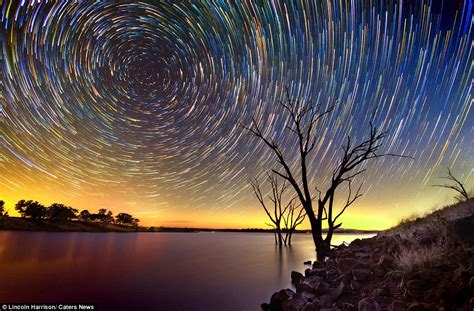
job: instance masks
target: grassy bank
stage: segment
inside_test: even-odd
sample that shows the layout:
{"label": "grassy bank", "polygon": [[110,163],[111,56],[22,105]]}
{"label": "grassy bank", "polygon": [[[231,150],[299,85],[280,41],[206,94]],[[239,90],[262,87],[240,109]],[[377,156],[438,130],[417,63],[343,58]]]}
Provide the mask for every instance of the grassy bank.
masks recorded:
{"label": "grassy bank", "polygon": [[32,231],[66,232],[126,232],[147,231],[147,229],[142,227],[137,227],[115,224],[104,224],[92,222],[87,222],[75,220],[56,223],[45,220],[40,222],[26,218],[14,217],[6,217],[0,220],[0,230]]}

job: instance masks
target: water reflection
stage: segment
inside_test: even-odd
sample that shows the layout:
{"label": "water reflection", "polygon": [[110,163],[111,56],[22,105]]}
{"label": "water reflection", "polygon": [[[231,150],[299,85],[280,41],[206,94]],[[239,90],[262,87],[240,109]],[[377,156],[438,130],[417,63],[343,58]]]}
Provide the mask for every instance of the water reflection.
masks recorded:
{"label": "water reflection", "polygon": [[[0,302],[45,302],[96,303],[104,309],[120,309],[139,310],[148,309],[171,310],[259,310],[260,303],[267,300],[273,291],[290,286],[290,270],[304,270],[303,261],[315,259],[314,248],[310,235],[295,235],[292,247],[275,247],[272,234],[230,233],[55,233],[0,232]],[[343,240],[350,241],[358,236],[335,236],[335,244]]]}

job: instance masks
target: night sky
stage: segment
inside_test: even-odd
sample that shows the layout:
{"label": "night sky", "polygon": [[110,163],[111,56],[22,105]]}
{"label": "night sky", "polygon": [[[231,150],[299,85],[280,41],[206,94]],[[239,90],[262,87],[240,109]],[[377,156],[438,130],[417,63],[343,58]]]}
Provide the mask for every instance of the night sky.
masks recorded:
{"label": "night sky", "polygon": [[3,1],[1,8],[1,100],[0,199],[4,199],[13,215],[13,204],[20,199],[34,199],[46,204],[57,202],[92,211],[102,208],[132,213],[146,225],[210,227],[265,227],[265,216],[248,184],[249,178],[261,177],[276,164],[272,153],[260,142],[246,133],[238,124],[249,124],[253,114],[264,124],[273,138],[281,143],[288,157],[297,156],[292,133],[283,129],[287,117],[275,102],[283,97],[285,85],[293,98],[318,101],[323,109],[336,104],[334,112],[317,125],[318,145],[310,160],[312,185],[323,188],[342,150],[340,146],[347,134],[358,140],[368,134],[370,114],[376,109],[375,124],[390,132],[384,144],[384,151],[414,156],[414,160],[403,158],[384,158],[368,163],[368,171],[355,182],[362,183],[365,195],[342,219],[344,227],[367,228],[386,228],[405,215],[454,202],[448,190],[433,187],[448,167],[471,189],[474,185],[473,40],[474,22],[472,1],[250,1],[171,1],[165,4],[160,1],[120,3],[83,1]]}

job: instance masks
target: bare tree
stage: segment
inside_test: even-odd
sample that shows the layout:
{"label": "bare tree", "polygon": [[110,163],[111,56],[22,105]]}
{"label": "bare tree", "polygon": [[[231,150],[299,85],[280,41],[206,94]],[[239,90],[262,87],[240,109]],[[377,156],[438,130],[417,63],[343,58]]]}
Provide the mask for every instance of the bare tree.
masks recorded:
{"label": "bare tree", "polygon": [[447,179],[452,184],[434,185],[432,186],[450,189],[451,189],[458,193],[458,194],[455,198],[460,202],[470,199],[469,195],[466,190],[464,184],[452,174],[449,167],[447,169],[447,176],[441,177],[443,179]]}
{"label": "bare tree", "polygon": [[[387,133],[379,130],[370,122],[370,137],[354,147],[349,136],[344,149],[344,154],[333,173],[332,179],[329,187],[323,196],[320,191],[316,212],[313,208],[313,201],[315,197],[311,192],[308,168],[308,156],[314,149],[319,139],[315,129],[318,121],[333,111],[334,105],[322,111],[321,106],[311,101],[292,100],[287,89],[285,101],[278,101],[289,118],[289,122],[284,127],[296,136],[299,153],[299,169],[292,169],[291,165],[294,159],[287,159],[278,143],[263,131],[254,115],[250,126],[241,125],[250,133],[264,142],[277,158],[277,162],[280,166],[280,170],[274,169],[273,172],[288,182],[293,188],[310,222],[313,240],[315,244],[318,259],[322,259],[330,253],[330,244],[333,233],[342,224],[335,224],[337,220],[344,212],[360,195],[360,187],[354,196],[350,193],[346,204],[339,213],[334,214],[333,207],[336,190],[340,185],[346,182],[350,184],[354,178],[366,170],[360,168],[364,162],[371,159],[391,155],[378,153],[381,146],[381,142]],[[324,240],[322,230],[324,219],[328,222],[328,233]]]}
{"label": "bare tree", "polygon": [[[267,180],[271,187],[270,195],[266,195],[271,202],[271,207],[267,206],[267,204],[259,182],[255,179],[250,181],[252,187],[257,198],[271,222],[267,224],[267,225],[275,229],[275,244],[281,245],[286,244],[286,240],[282,237],[282,221],[286,212],[290,206],[290,202],[284,206],[283,205],[282,201],[284,193],[288,186],[285,181],[280,184],[277,177],[272,174],[267,174]],[[272,211],[269,210],[272,208]]]}
{"label": "bare tree", "polygon": [[291,245],[292,240],[292,236],[296,229],[304,220],[306,216],[304,209],[300,204],[296,205],[293,198],[290,202],[289,208],[283,218],[284,222],[284,226],[285,234],[284,240],[285,244]]}

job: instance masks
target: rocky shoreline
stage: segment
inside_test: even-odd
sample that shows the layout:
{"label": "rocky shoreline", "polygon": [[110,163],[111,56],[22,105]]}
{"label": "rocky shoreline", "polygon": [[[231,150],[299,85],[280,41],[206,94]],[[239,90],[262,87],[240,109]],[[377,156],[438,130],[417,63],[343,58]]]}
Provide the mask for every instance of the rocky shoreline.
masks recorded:
{"label": "rocky shoreline", "polygon": [[422,221],[402,230],[394,230],[381,233],[372,238],[354,241],[348,245],[341,245],[335,248],[332,256],[323,262],[310,262],[303,274],[295,271],[290,274],[294,289],[282,289],[271,296],[270,303],[262,303],[262,309],[272,311],[316,311],[357,310],[361,311],[394,310],[422,311],[427,310],[474,310],[474,216],[469,216],[442,223],[438,220]]}

